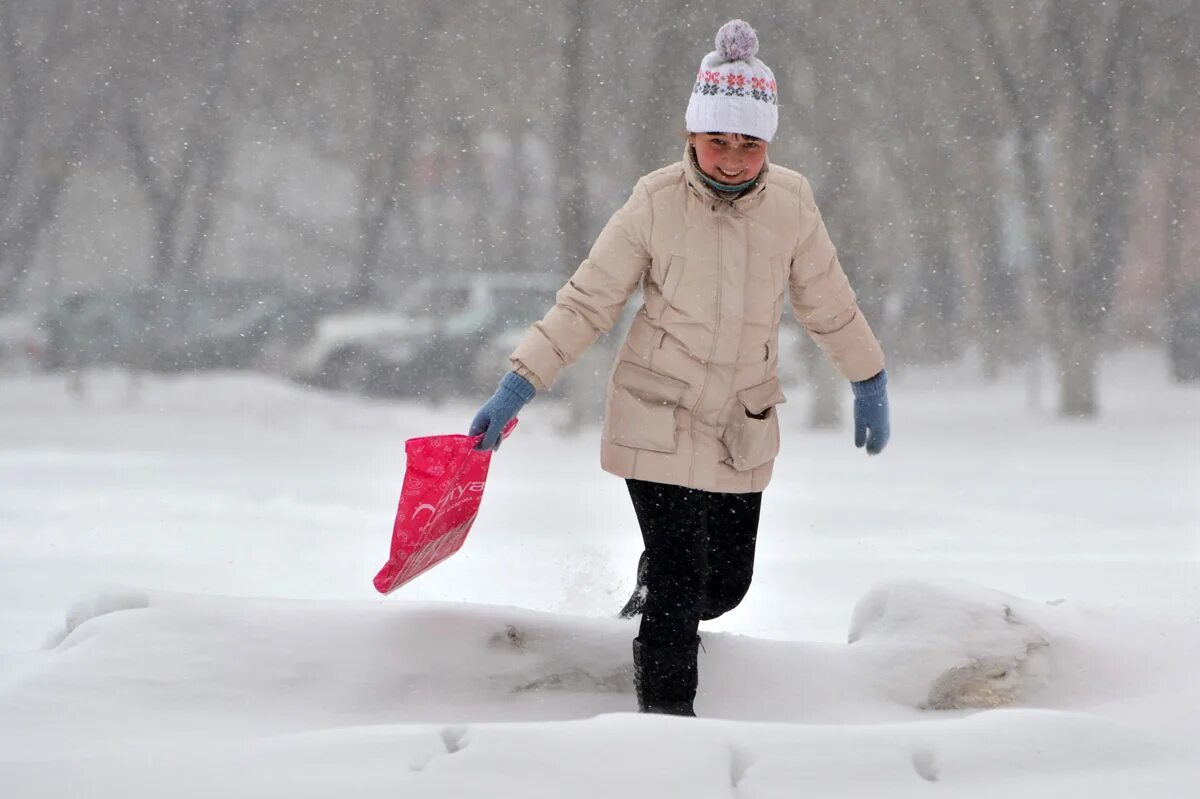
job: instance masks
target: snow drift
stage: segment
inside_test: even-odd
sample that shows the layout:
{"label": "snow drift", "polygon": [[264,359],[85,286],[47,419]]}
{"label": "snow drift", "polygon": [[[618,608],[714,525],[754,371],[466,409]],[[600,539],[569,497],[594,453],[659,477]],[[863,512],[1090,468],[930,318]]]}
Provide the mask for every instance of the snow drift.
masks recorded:
{"label": "snow drift", "polygon": [[[1196,629],[1015,598],[973,585],[907,581],[877,585],[857,605],[848,644],[809,644],[706,632],[696,721],[635,715],[628,622],[475,605],[248,600],[126,591],[101,594],[74,605],[61,634],[43,651],[8,660],[0,677],[0,776],[8,796],[157,796],[169,788],[175,796],[323,796],[346,788],[400,791],[406,796],[613,796],[730,796],[785,796],[801,785],[828,795],[916,795],[931,781],[976,795],[1048,795],[1068,784],[1090,796],[1166,796],[1199,786],[1196,707],[1200,692],[1189,676],[1200,645]],[[974,714],[930,708],[1001,704],[1014,708]],[[1123,661],[1129,646],[1139,647],[1151,672]]]}

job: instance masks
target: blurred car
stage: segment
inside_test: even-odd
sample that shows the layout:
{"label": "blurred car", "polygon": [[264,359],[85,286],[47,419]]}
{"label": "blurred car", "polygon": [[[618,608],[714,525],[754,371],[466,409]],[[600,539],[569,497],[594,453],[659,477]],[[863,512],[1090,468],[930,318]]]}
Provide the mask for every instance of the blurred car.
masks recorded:
{"label": "blurred car", "polygon": [[329,315],[317,321],[314,335],[291,359],[287,374],[294,380],[316,386],[369,394],[401,393],[397,372],[421,357],[422,339],[432,333],[434,325],[433,317],[414,318],[389,311],[364,310]]}
{"label": "blurred car", "polygon": [[254,281],[208,281],[188,290],[164,295],[150,288],[78,292],[46,310],[41,321],[46,340],[41,362],[47,370],[71,370],[99,364],[119,365],[141,370],[170,371],[253,368],[260,365],[272,341],[283,336],[302,337],[305,326],[311,331],[316,315],[305,307],[305,301],[278,284]]}
{"label": "blurred car", "polygon": [[0,315],[0,371],[30,371],[38,366],[44,353],[46,344],[46,335],[34,314],[23,312],[15,312]]}
{"label": "blurred car", "polygon": [[294,355],[290,375],[296,380],[315,385],[379,396],[424,397],[436,402],[446,397],[491,390],[504,370],[504,360],[495,361],[494,348],[487,345],[501,338],[511,341],[511,328],[523,329],[550,309],[562,277],[537,273],[482,273],[421,281],[408,292],[406,303],[386,310],[368,310],[330,315],[320,320],[311,341]]}
{"label": "blurred car", "polygon": [[275,283],[255,281],[222,281],[205,283],[163,303],[164,318],[169,320],[154,348],[150,368],[159,371],[189,371],[223,369],[249,369],[258,365],[270,339],[284,332],[282,320],[297,316],[296,302],[284,287]]}
{"label": "blurred car", "polygon": [[1200,282],[1179,291],[1170,305],[1170,315],[1168,321],[1168,353],[1173,378],[1180,382],[1190,382],[1200,380]]}
{"label": "blurred car", "polygon": [[46,344],[41,360],[43,368],[50,371],[71,370],[102,364],[145,368],[148,361],[147,349],[153,336],[149,329],[155,305],[155,297],[149,289],[126,291],[101,290],[75,293],[47,309],[41,318],[46,337]]}
{"label": "blurred car", "polygon": [[[480,345],[471,361],[470,392],[482,399],[489,395],[495,390],[500,379],[510,367],[507,358],[516,348],[528,330],[529,324],[536,320],[539,316],[528,319],[523,323],[516,323],[501,330]],[[550,309],[548,304],[545,310]]]}
{"label": "blurred car", "polygon": [[258,349],[256,368],[268,373],[284,376],[288,374],[292,355],[311,341],[316,333],[321,319],[330,314],[344,312],[351,300],[344,291],[306,291],[302,293],[290,293],[283,295],[280,305],[275,308],[269,318],[266,339]]}

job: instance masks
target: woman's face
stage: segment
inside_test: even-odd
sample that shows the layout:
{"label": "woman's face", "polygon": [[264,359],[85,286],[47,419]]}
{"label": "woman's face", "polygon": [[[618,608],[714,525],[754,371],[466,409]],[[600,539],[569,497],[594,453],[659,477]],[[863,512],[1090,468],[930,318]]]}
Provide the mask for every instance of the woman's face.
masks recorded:
{"label": "woman's face", "polygon": [[708,177],[721,183],[734,185],[751,180],[757,176],[762,169],[767,152],[767,142],[740,134],[712,133],[697,133],[691,135],[700,170]]}

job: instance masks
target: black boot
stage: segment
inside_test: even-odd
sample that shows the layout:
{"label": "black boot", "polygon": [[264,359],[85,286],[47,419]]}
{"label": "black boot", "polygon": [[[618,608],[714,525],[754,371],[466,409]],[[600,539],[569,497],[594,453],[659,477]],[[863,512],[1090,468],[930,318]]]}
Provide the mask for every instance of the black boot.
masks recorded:
{"label": "black boot", "polygon": [[646,583],[647,557],[644,550],[639,559],[635,587],[629,599],[625,605],[619,612],[619,618],[628,619],[640,615],[645,604],[647,592]]}
{"label": "black boot", "polygon": [[633,640],[634,673],[638,699],[639,712],[689,716],[695,716],[693,705],[698,683],[697,651],[700,640],[698,636],[693,643],[673,646],[654,646],[645,644],[639,639]]}

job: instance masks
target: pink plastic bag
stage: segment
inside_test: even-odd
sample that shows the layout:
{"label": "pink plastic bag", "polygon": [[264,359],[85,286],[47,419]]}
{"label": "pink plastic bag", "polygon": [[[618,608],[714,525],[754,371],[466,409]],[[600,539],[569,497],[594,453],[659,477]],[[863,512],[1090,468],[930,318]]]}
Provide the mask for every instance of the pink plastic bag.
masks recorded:
{"label": "pink plastic bag", "polygon": [[[492,452],[474,450],[482,436],[442,435],[413,438],[406,441],[407,465],[392,535],[389,560],[374,578],[375,588],[382,594],[388,594],[453,554],[460,549],[478,513],[489,468]],[[505,428],[502,435],[506,438],[516,424],[515,418]]]}

